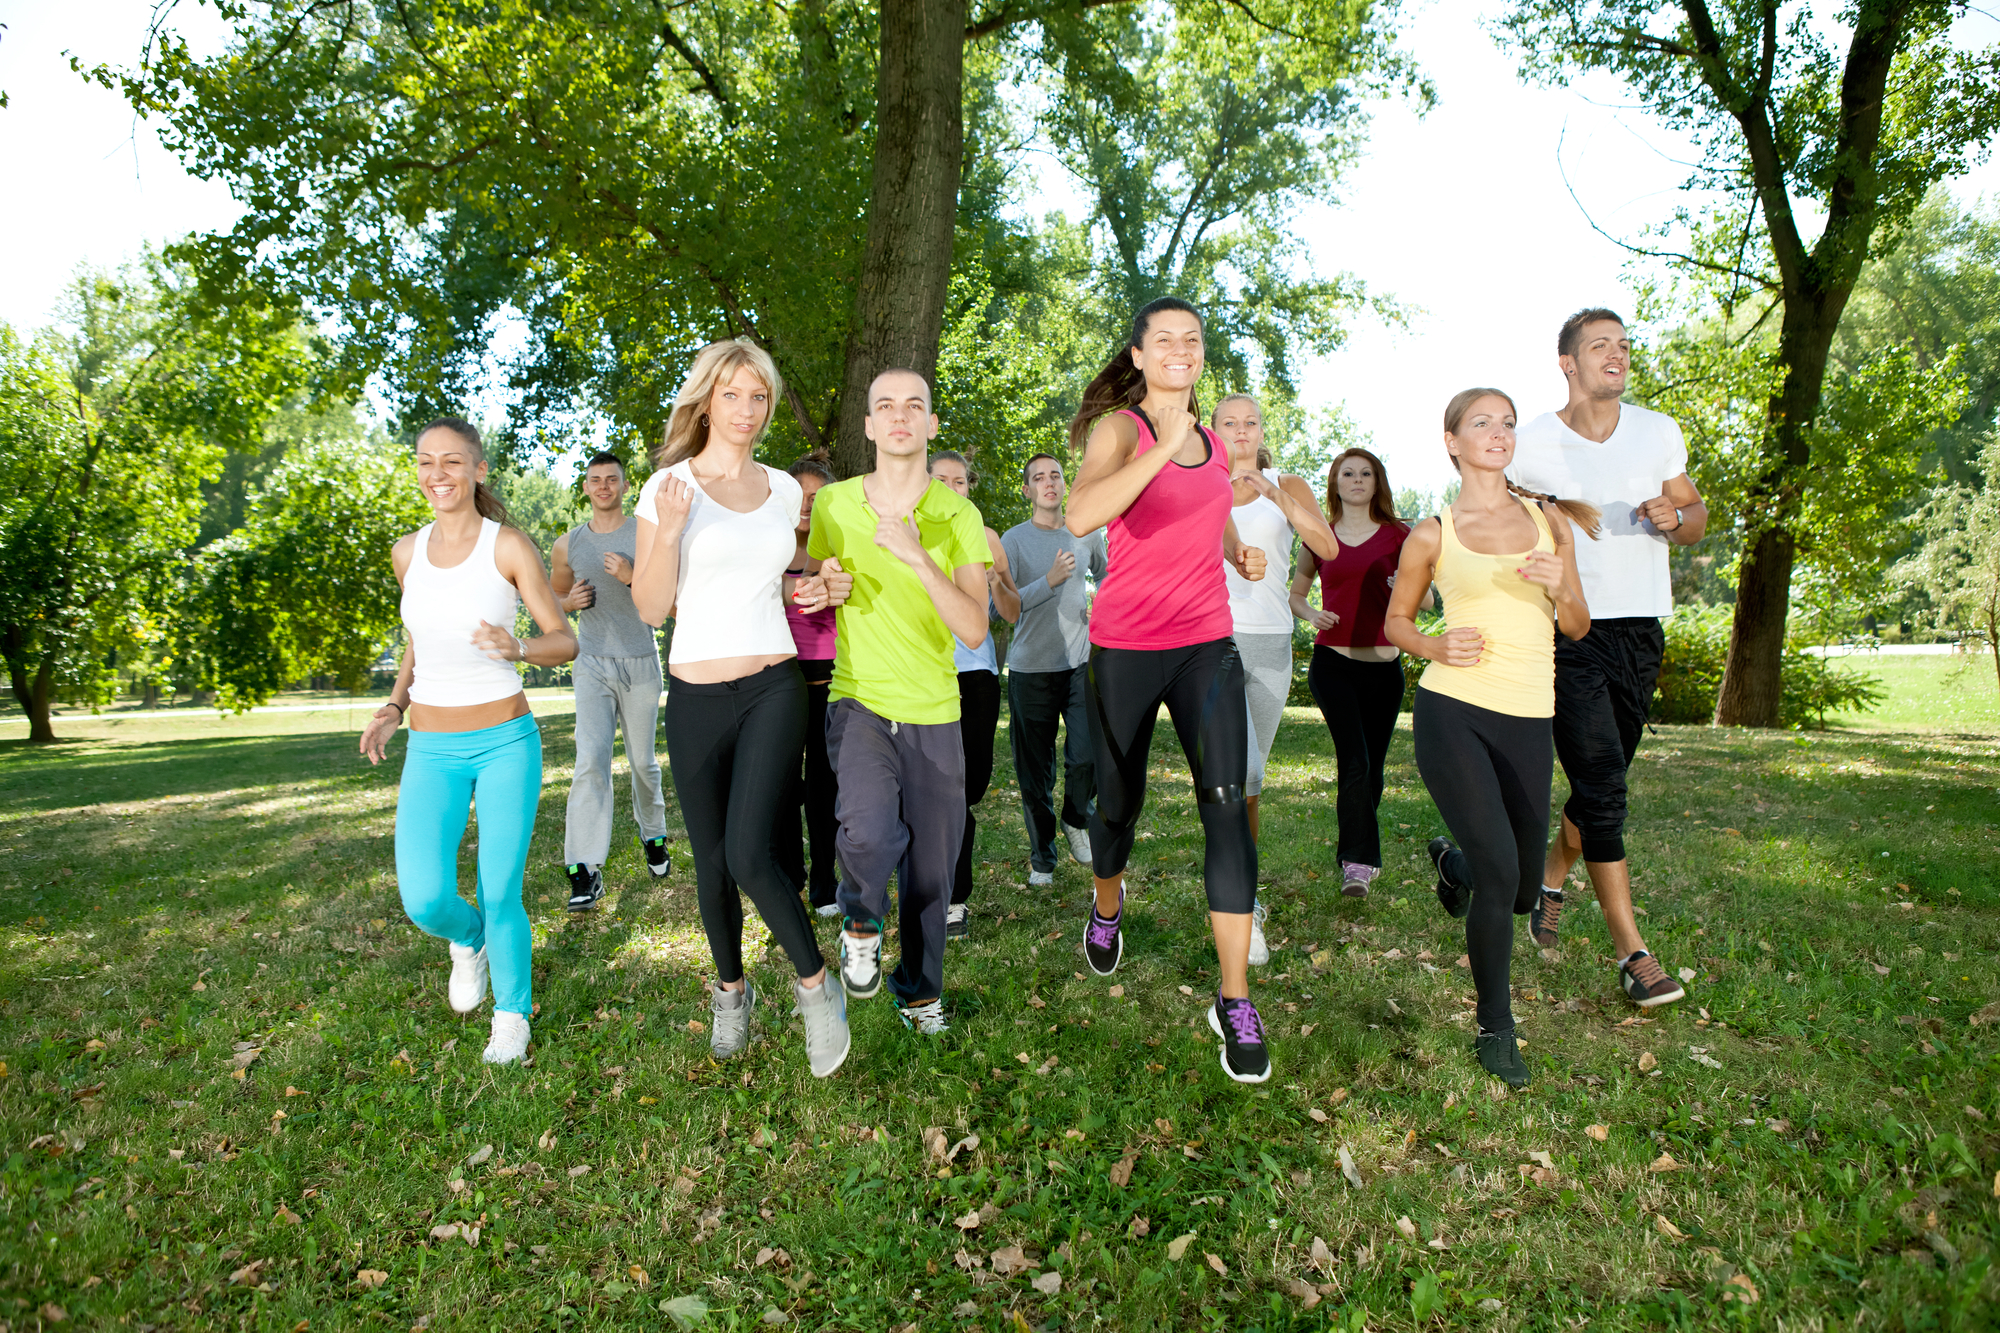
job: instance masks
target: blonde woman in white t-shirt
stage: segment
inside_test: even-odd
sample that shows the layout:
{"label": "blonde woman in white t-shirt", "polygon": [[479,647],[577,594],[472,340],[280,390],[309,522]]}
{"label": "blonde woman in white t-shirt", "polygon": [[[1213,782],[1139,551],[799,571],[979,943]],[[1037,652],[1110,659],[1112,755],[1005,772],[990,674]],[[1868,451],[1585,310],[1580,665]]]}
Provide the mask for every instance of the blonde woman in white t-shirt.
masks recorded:
{"label": "blonde woman in white t-shirt", "polygon": [[[1243,664],[1251,732],[1245,790],[1252,840],[1258,837],[1260,796],[1268,761],[1289,692],[1292,672],[1292,613],[1285,579],[1275,573],[1290,568],[1295,537],[1321,559],[1331,560],[1337,552],[1335,537],[1305,480],[1276,469],[1264,444],[1264,423],[1260,402],[1246,393],[1221,399],[1211,416],[1212,428],[1231,453],[1232,517],[1239,539],[1264,551],[1268,575],[1260,580],[1245,580],[1225,558],[1223,562],[1230,602],[1233,637]],[[1250,964],[1263,965],[1270,959],[1263,929],[1267,909],[1260,902],[1253,907]]]}
{"label": "blonde woman in white t-shirt", "polygon": [[748,895],[798,975],[793,987],[813,1075],[825,1078],[842,1065],[850,1046],[843,987],[830,984],[800,889],[775,855],[774,829],[792,810],[789,799],[805,750],[807,695],[783,598],[810,613],[844,601],[847,581],[835,569],[804,578],[788,577],[803,492],[795,478],[753,459],[781,387],[770,356],[746,338],[712,344],[698,354],[672,411],[655,473],[643,488],[635,510],[641,522],[632,596],[640,618],[653,626],[674,617],[664,729],[671,771],[695,867],[702,922],[719,977],[712,989],[711,1053],[720,1060],[736,1055],[747,1044],[757,996],[742,961],[743,893]]}

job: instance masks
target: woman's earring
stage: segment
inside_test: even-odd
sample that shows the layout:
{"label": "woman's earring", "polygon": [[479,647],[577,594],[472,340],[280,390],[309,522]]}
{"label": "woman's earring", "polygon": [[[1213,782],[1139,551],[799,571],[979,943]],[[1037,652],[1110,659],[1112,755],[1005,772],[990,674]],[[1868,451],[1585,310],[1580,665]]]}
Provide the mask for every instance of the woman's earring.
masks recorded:
{"label": "woman's earring", "polygon": [[709,419],[708,414],[702,413],[699,417],[699,425],[705,428],[709,425]]}

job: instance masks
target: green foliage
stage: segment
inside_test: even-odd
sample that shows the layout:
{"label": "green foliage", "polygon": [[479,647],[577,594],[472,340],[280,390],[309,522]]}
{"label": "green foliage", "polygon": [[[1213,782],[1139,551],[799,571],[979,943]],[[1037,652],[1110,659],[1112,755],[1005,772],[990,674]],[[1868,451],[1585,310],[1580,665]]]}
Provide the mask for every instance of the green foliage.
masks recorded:
{"label": "green foliage", "polygon": [[[1663,621],[1667,647],[1651,716],[1656,722],[1701,725],[1712,721],[1722,680],[1731,625],[1728,607],[1682,607]],[[1827,714],[1872,711],[1885,697],[1879,681],[1838,659],[1805,652],[1803,643],[1788,644],[1783,660],[1784,691],[1780,716],[1780,725],[1792,729],[1825,729]]]}
{"label": "green foliage", "polygon": [[1988,435],[1972,462],[1988,480],[1977,488],[1951,483],[1940,486],[1914,520],[1926,539],[1920,550],[1891,571],[1898,582],[1928,594],[1938,629],[1961,628],[1981,637],[2000,665],[2000,436]]}
{"label": "green foliage", "polygon": [[364,688],[381,645],[398,630],[400,598],[390,562],[394,541],[427,522],[431,514],[414,484],[408,452],[351,431],[296,444],[252,501],[253,516],[242,528],[200,552],[189,569],[179,620],[180,653],[204,688],[215,689],[220,706],[240,711],[265,703],[273,693],[306,676],[331,676],[337,688]]}

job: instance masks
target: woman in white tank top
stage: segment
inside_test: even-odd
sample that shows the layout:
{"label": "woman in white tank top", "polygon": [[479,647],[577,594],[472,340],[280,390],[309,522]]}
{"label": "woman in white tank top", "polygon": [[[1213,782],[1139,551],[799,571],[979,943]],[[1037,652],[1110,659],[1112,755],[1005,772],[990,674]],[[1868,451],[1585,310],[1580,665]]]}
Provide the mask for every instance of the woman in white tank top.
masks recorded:
{"label": "woman in white tank top", "polygon": [[[360,752],[377,764],[407,712],[411,736],[399,787],[395,832],[398,885],[405,911],[419,928],[448,941],[452,967],[447,996],[457,1012],[471,1012],[485,1000],[490,978],[495,1007],[485,1061],[511,1064],[526,1055],[532,1010],[531,931],[522,902],[522,881],[541,785],[541,740],[514,664],[558,665],[574,659],[578,647],[533,542],[506,521],[506,510],[484,483],[487,467],[478,430],[458,418],[440,418],[420,432],[416,447],[417,481],[435,514],[434,522],[396,542],[392,555],[408,642],[390,698],[361,733]],[[479,822],[477,909],[459,898],[456,857],[476,794]],[[525,604],[543,633],[524,641],[513,634],[517,601]]]}
{"label": "woman in white tank top", "polygon": [[[1260,580],[1246,580],[1225,560],[1234,638],[1243,663],[1251,731],[1245,791],[1253,840],[1259,833],[1259,800],[1268,760],[1290,689],[1292,666],[1292,615],[1283,572],[1290,568],[1295,535],[1317,554],[1332,555],[1334,536],[1304,480],[1269,466],[1260,404],[1250,395],[1234,395],[1217,403],[1211,426],[1231,451],[1233,502],[1232,518],[1241,541],[1264,550],[1268,575]],[[1262,928],[1267,910],[1259,903],[1253,907],[1250,964],[1263,965],[1270,959]]]}

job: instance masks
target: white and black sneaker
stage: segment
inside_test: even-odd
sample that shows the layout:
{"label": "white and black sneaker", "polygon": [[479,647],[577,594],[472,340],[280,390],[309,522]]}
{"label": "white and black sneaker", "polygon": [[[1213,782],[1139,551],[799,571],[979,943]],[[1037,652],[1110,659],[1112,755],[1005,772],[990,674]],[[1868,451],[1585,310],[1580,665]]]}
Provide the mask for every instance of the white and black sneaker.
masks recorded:
{"label": "white and black sneaker", "polygon": [[664,836],[652,839],[642,839],[642,846],[649,871],[656,878],[665,877],[671,873],[672,863],[668,848],[668,839]]}
{"label": "white and black sneaker", "polygon": [[1091,844],[1087,828],[1064,824],[1063,830],[1073,858],[1079,865],[1090,866],[1093,862]]}
{"label": "white and black sneaker", "polygon": [[603,880],[600,868],[581,863],[572,863],[565,868],[571,885],[571,893],[567,903],[568,910],[575,912],[591,911],[595,909],[604,892]]}
{"label": "white and black sneaker", "polygon": [[879,925],[874,934],[863,936],[852,935],[850,928],[858,922],[849,916],[844,922],[839,937],[839,967],[842,985],[850,999],[870,999],[879,992],[882,982],[881,956],[882,942]]}
{"label": "white and black sneaker", "polygon": [[967,906],[962,903],[947,904],[946,919],[946,939],[961,939],[969,937],[969,915]]}
{"label": "white and black sneaker", "polygon": [[1219,996],[1207,1015],[1210,1028],[1224,1040],[1219,1056],[1224,1073],[1232,1080],[1243,1083],[1262,1083],[1271,1077],[1271,1069],[1262,1020],[1249,998],[1230,999]]}

